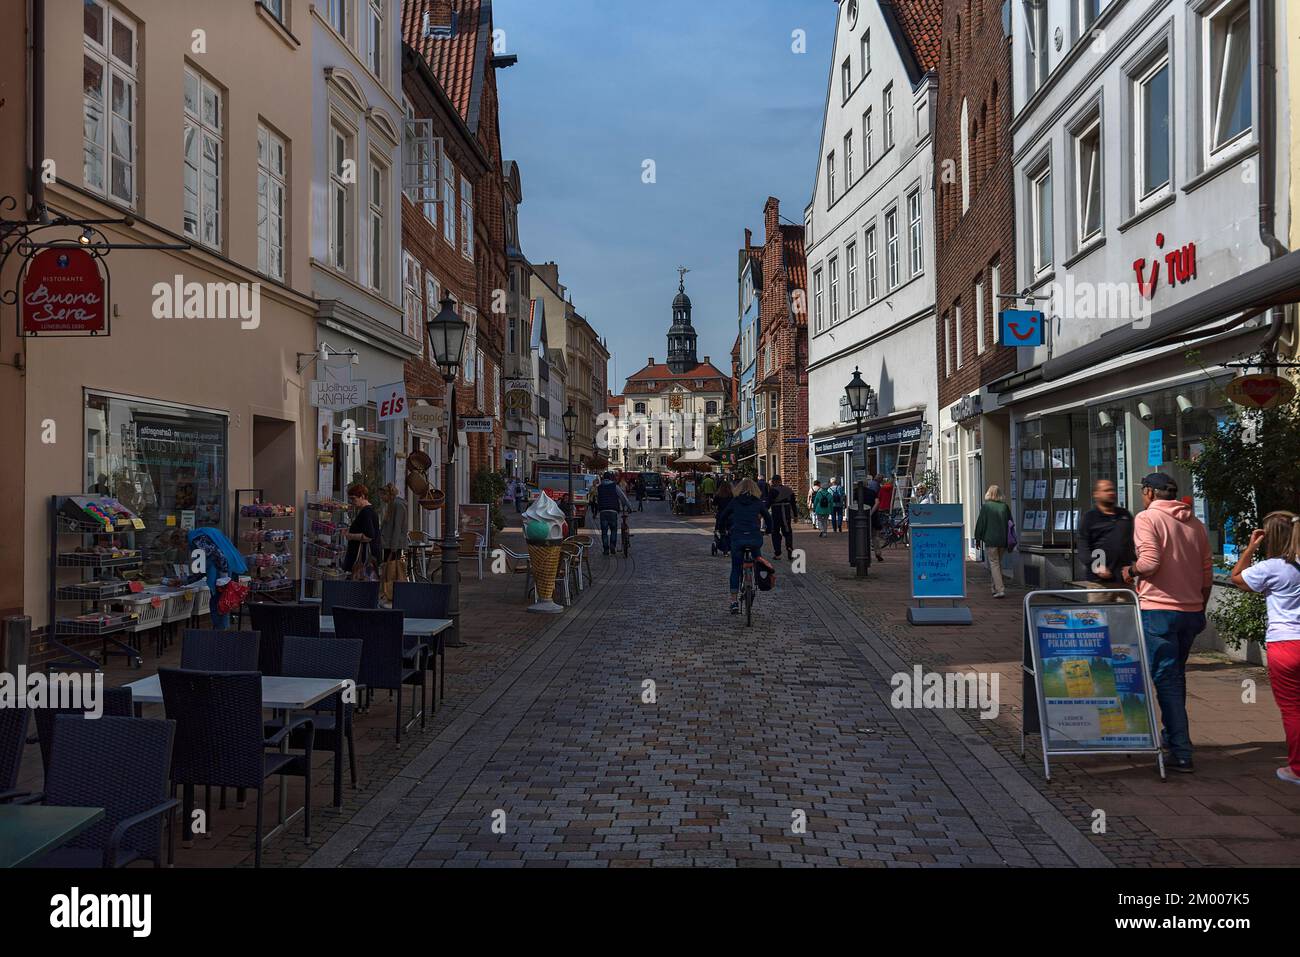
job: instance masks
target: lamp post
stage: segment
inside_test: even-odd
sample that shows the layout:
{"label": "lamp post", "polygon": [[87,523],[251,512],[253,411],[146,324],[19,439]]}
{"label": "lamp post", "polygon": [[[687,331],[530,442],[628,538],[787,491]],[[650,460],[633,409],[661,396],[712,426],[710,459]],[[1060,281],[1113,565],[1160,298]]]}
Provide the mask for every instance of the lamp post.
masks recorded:
{"label": "lamp post", "polygon": [[570,535],[576,534],[577,520],[576,503],[574,499],[572,442],[576,429],[577,415],[573,408],[571,403],[562,416],[563,425],[566,439],[568,501],[569,505]]}
{"label": "lamp post", "polygon": [[731,452],[733,445],[733,435],[738,425],[738,418],[733,409],[729,408],[724,413],[721,420],[721,424],[724,430],[724,444],[728,459],[730,459]]}
{"label": "lamp post", "polygon": [[[865,503],[865,482],[858,482],[854,488],[855,507],[850,518],[850,553],[859,578],[867,577],[871,561],[870,513]],[[850,408],[856,420],[856,436],[861,434],[863,420],[869,410],[873,391],[862,378],[859,369],[855,368],[852,379],[845,389]]]}
{"label": "lamp post", "polygon": [[448,405],[447,448],[444,465],[444,487],[445,491],[442,550],[442,583],[449,588],[447,611],[449,619],[453,622],[447,644],[454,647],[459,645],[459,545],[456,524],[457,497],[455,463],[457,428],[456,393],[455,381],[461,362],[469,325],[454,311],[454,303],[449,297],[442,300],[440,313],[426,324],[434,363],[439,367],[448,389]]}

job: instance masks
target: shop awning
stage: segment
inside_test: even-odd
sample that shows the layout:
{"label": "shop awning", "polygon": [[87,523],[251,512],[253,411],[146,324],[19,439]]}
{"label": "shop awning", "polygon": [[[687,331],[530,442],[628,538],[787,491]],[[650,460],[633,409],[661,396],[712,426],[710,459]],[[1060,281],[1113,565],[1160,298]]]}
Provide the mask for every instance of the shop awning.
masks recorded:
{"label": "shop awning", "polygon": [[990,392],[1005,393],[1036,381],[1053,381],[1124,355],[1155,346],[1169,337],[1190,331],[1208,323],[1240,314],[1250,315],[1271,307],[1300,301],[1300,251],[1294,251],[1231,279],[1188,299],[1154,313],[1148,325],[1142,328],[1126,325],[1107,332],[1094,341],[1032,368],[1002,378],[989,386]]}

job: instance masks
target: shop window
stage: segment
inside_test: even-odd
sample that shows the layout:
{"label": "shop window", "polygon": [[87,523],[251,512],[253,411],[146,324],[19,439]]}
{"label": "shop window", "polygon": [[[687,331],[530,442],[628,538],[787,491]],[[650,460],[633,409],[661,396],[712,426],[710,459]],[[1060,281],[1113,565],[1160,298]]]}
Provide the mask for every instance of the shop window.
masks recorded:
{"label": "shop window", "polygon": [[[1090,505],[1089,441],[1087,415],[1082,411],[1047,416],[1017,424],[1018,459],[1013,486],[1006,491],[1014,513],[1020,515],[1017,525],[1021,540],[1027,544],[1056,549],[1073,549],[1075,532],[1081,515]],[[1075,574],[1082,574],[1082,569],[1074,569]]]}
{"label": "shop window", "polygon": [[[189,563],[187,532],[190,528],[213,527],[229,532],[225,506],[227,498],[227,417],[195,409],[87,392],[85,400],[85,491],[115,497],[144,521],[146,530],[136,537],[147,561],[163,564]],[[146,568],[146,575],[163,574],[161,567]]]}

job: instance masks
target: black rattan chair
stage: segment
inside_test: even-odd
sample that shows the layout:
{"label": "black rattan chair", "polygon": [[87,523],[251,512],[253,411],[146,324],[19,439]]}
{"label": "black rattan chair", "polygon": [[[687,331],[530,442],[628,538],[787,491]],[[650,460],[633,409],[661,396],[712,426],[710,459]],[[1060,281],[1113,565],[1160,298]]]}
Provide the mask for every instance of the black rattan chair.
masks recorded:
{"label": "black rattan chair", "polygon": [[280,604],[258,603],[249,606],[251,627],[262,636],[257,669],[264,675],[281,676],[283,639],[289,635],[308,637],[319,637],[321,608],[314,604]]}
{"label": "black rattan chair", "polygon": [[[35,723],[42,760],[42,766],[47,776],[51,765],[53,748],[52,743],[55,717],[62,714],[84,715],[88,709],[66,709],[42,708],[35,711]],[[131,688],[123,687],[103,690],[102,716],[134,717]]]}
{"label": "black rattan chair", "polygon": [[290,731],[285,727],[269,738],[265,736],[262,710],[261,675],[254,673],[222,673],[160,669],[158,673],[167,717],[176,721],[176,735],[171,782],[183,787],[184,838],[188,843],[193,840],[192,817],[196,785],[244,788],[256,791],[255,866],[261,867],[265,780],[273,775],[281,775],[280,787],[286,787],[284,776],[295,773],[305,779],[304,834],[310,839],[311,801],[312,722],[307,718],[302,724],[306,751],[302,755],[266,751],[268,747],[280,746]]}
{"label": "black rattan chair", "polygon": [[168,863],[173,859],[169,820],[178,802],[168,796],[168,776],[175,726],[171,720],[110,716],[89,720],[71,714],[54,718],[53,739],[57,746],[53,749],[42,801],[45,806],[104,807],[105,816],[66,844],[41,858],[36,867],[119,868],[138,860],[149,860],[158,868],[162,862],[162,825],[164,817],[168,820]]}
{"label": "black rattan chair", "polygon": [[[325,616],[333,616],[335,608],[341,607],[367,609],[379,609],[380,583],[376,582],[336,580],[322,582],[322,597],[320,615]],[[300,636],[303,632],[289,632]]]}
{"label": "black rattan chair", "polygon": [[0,708],[0,804],[26,794],[15,790],[26,743],[31,710],[23,708]]}
{"label": "black rattan chair", "polygon": [[188,629],[183,632],[180,668],[186,670],[225,672],[258,672],[259,647],[260,641],[258,632],[238,632]]}
{"label": "black rattan chair", "polygon": [[[447,619],[451,588],[447,585],[430,583],[396,582],[394,586],[392,607],[403,611],[408,618]],[[434,678],[433,702],[436,710],[439,693],[445,698],[445,632],[436,635],[426,663],[435,672]]]}
{"label": "black rattan chair", "polygon": [[[402,694],[404,686],[420,687],[418,716],[423,728],[425,721],[425,693],[427,686],[423,657],[427,647],[422,643],[408,646],[405,642],[402,625],[404,616],[400,610],[360,609],[340,607],[333,610],[336,638],[359,639],[363,642],[359,682],[369,693],[376,689],[395,691],[397,696],[396,711],[396,739],[399,744],[404,726],[402,718]],[[416,717],[416,701],[412,698],[412,717],[404,727],[409,727]]]}
{"label": "black rattan chair", "polygon": [[[324,700],[313,708],[314,744],[319,749],[331,749],[335,756],[336,803],[338,796],[337,788],[341,778],[341,755],[344,742],[347,748],[351,785],[357,787],[357,766],[353,730],[356,685],[359,681],[363,644],[360,640],[341,638],[292,637],[285,638],[283,666],[286,677],[348,679],[353,682],[352,695],[343,699],[343,729],[336,728],[336,704],[342,692]],[[300,747],[302,734],[295,727],[290,740],[290,747]],[[268,731],[279,730],[273,724],[267,724]]]}

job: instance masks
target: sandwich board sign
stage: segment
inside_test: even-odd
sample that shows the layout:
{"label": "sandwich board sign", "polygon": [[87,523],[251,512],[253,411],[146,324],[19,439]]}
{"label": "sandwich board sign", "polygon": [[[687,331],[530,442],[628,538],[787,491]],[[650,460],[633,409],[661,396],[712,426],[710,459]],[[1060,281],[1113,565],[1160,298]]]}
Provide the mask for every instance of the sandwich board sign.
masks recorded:
{"label": "sandwich board sign", "polygon": [[1023,756],[1027,734],[1037,734],[1041,737],[1045,776],[1049,781],[1051,755],[1120,754],[1152,754],[1161,775],[1165,776],[1152,686],[1136,595],[1125,589],[1076,589],[1065,591],[1038,591],[1027,594],[1024,603],[1023,713],[1021,751]]}
{"label": "sandwich board sign", "polygon": [[[970,608],[956,604],[966,598],[965,564],[966,554],[962,508],[960,504],[921,505],[913,503],[909,517],[911,545],[910,551],[912,596],[919,604],[908,608],[908,622],[915,625],[940,624],[971,625],[972,619]],[[953,601],[952,607],[927,607],[920,603],[929,599],[948,599]]]}

